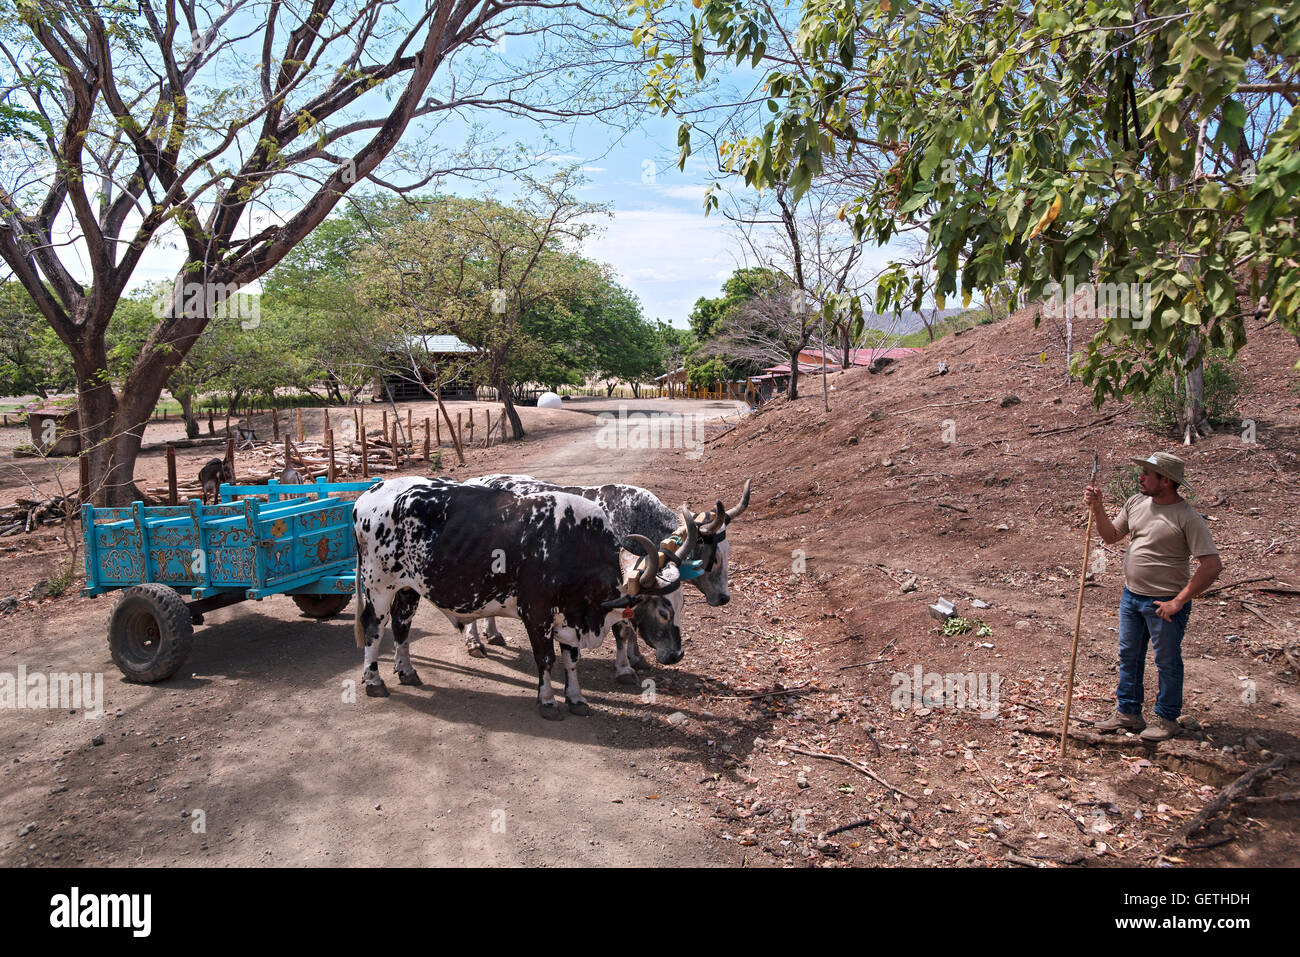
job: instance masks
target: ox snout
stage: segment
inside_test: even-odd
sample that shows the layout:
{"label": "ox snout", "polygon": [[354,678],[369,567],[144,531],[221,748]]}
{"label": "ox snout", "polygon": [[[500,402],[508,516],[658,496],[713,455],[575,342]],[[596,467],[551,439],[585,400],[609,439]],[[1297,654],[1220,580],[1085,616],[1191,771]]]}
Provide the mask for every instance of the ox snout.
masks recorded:
{"label": "ox snout", "polygon": [[707,602],[710,607],[715,607],[727,604],[730,599],[729,593],[723,593],[721,594],[715,594],[707,596]]}
{"label": "ox snout", "polygon": [[684,655],[679,635],[674,635],[672,640],[655,646],[656,658],[660,664],[669,665],[679,662]]}

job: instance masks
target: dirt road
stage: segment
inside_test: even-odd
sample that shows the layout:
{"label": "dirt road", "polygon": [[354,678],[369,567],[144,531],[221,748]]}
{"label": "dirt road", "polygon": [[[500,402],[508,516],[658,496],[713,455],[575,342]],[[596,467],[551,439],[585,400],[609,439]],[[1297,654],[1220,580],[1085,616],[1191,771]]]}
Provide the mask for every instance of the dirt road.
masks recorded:
{"label": "dirt road", "polygon": [[[391,699],[368,699],[358,688],[362,658],[352,641],[352,606],[328,623],[307,619],[284,597],[218,610],[197,630],[194,652],[178,677],[154,687],[127,684],[111,664],[104,632],[113,597],[21,608],[3,620],[0,673],[90,672],[103,674],[103,717],[53,710],[0,710],[0,745],[6,770],[0,788],[0,866],[56,864],[343,865],[654,865],[735,863],[738,856],[699,827],[700,809],[659,793],[700,770],[655,759],[668,707],[614,683],[609,644],[584,662],[583,685],[595,714],[551,724],[536,715],[532,656],[518,622],[501,622],[513,645],[474,660],[442,616],[422,606],[412,630],[413,659],[426,683],[421,689],[392,685]],[[537,439],[473,454],[463,474],[496,469],[585,483],[626,479],[652,451],[608,446],[587,414],[552,412]],[[734,403],[698,403],[693,410],[713,416],[736,409]],[[582,404],[583,413],[619,412],[616,402]],[[670,687],[672,668],[646,672]],[[626,412],[670,405],[652,402],[626,404]],[[704,603],[695,596],[687,602],[689,616]],[[391,645],[380,667],[391,667]]]}

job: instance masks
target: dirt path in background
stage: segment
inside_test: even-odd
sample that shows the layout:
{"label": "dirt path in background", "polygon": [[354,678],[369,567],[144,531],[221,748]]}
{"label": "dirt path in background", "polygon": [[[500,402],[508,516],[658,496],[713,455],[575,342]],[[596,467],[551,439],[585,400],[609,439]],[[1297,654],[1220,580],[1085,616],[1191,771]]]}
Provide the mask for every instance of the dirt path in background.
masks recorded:
{"label": "dirt path in background", "polygon": [[[391,699],[352,695],[362,662],[352,638],[352,606],[327,623],[305,619],[285,597],[213,611],[197,631],[193,654],[177,677],[153,687],[125,683],[110,661],[105,636],[113,596],[22,605],[0,620],[0,672],[102,672],[104,717],[50,710],[0,711],[0,754],[6,767],[0,790],[0,866],[112,865],[651,865],[739,863],[735,848],[713,838],[701,824],[699,807],[667,799],[707,769],[654,760],[671,708],[616,684],[608,647],[586,661],[582,681],[594,715],[551,724],[536,715],[534,665],[519,623],[501,622],[513,645],[474,660],[442,616],[422,605],[412,630],[413,659],[426,683],[421,689],[391,685]],[[584,483],[623,479],[648,458],[649,451],[599,448],[591,419],[569,410],[535,415],[526,443],[470,452],[468,465],[452,475],[507,470]],[[58,554],[51,531],[25,539],[22,552],[0,556],[0,593],[21,595]],[[733,403],[691,403],[709,416],[732,410]],[[651,672],[667,691],[680,668]],[[656,403],[627,402],[627,410],[652,409]]]}

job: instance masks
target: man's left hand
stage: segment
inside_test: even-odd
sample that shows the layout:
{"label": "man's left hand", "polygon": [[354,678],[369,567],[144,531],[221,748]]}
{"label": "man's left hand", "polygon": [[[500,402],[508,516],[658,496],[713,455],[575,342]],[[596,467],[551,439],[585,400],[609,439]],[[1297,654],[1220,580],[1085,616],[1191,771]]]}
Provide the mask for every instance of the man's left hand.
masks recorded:
{"label": "man's left hand", "polygon": [[1175,598],[1168,601],[1155,601],[1154,605],[1157,615],[1162,619],[1168,621],[1182,609],[1186,603]]}

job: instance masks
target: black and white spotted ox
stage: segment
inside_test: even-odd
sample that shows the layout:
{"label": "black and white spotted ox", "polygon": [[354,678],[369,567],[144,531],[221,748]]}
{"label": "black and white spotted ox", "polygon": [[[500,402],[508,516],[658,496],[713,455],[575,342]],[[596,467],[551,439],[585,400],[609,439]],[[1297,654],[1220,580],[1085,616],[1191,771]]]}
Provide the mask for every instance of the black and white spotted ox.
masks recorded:
{"label": "black and white spotted ox", "polygon": [[682,658],[680,618],[682,599],[677,569],[649,539],[634,539],[648,554],[644,560],[620,546],[603,509],[584,498],[554,491],[524,494],[443,480],[400,478],[383,482],[360,495],[354,507],[354,532],[358,546],[356,643],[365,649],[364,685],[370,697],[389,694],[378,672],[378,657],[384,622],[391,616],[395,643],[395,670],[402,685],[422,684],[410,661],[408,638],[412,619],[421,596],[431,602],[459,629],[480,616],[504,614],[520,618],[528,634],[538,669],[538,702],[543,718],[560,719],[548,671],[556,661],[555,642],[561,646],[565,674],[565,699],[569,712],[585,716],[590,710],[579,688],[576,666],[580,650],[598,646],[606,630],[635,631],[654,648],[659,661],[668,665]]}
{"label": "black and white spotted ox", "polygon": [[[748,507],[751,482],[746,480],[739,504],[729,510],[718,501],[713,511],[693,515],[689,520],[675,512],[647,489],[631,485],[609,484],[598,486],[561,486],[545,482],[528,475],[492,474],[468,480],[465,484],[508,490],[520,493],[562,492],[580,496],[596,503],[609,517],[612,531],[620,541],[632,535],[642,536],[655,542],[674,541],[680,544],[689,533],[697,544],[689,550],[677,549],[681,562],[695,562],[689,582],[703,594],[711,607],[729,602],[728,565],[731,544],[726,535],[727,526]],[[645,665],[632,632],[625,638],[616,631],[616,678],[619,682],[636,684],[636,667]],[[481,657],[487,653],[472,622],[466,633],[467,649],[472,656]],[[494,621],[489,617],[486,632],[490,644],[506,644]],[[699,528],[689,529],[691,522]]]}

